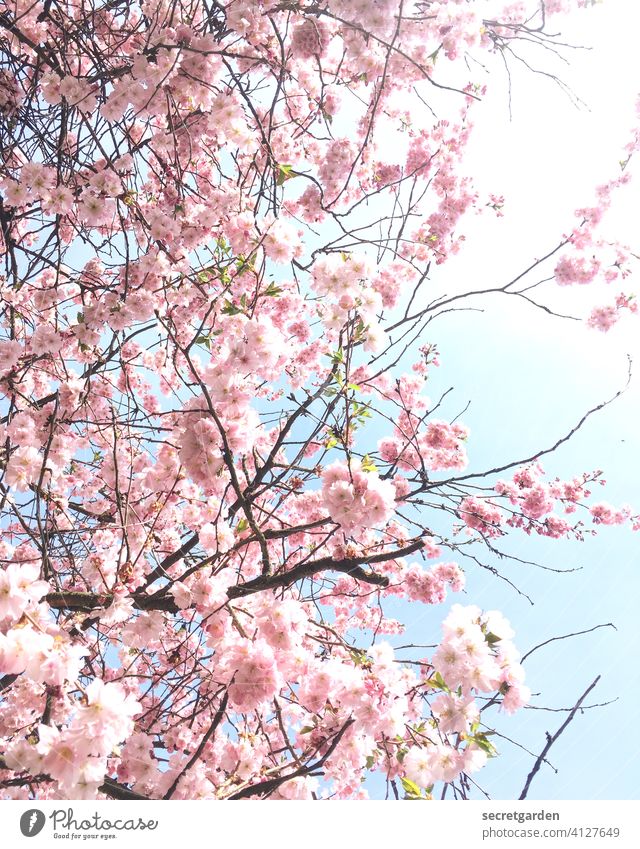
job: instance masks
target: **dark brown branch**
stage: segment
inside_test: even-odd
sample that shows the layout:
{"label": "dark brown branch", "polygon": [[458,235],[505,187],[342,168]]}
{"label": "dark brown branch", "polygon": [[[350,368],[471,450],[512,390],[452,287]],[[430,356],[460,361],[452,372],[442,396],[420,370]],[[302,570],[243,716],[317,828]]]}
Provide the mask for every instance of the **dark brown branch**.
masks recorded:
{"label": "dark brown branch", "polygon": [[[382,587],[388,586],[389,582],[388,578],[373,571],[363,569],[362,566],[383,562],[408,555],[423,547],[423,540],[418,539],[402,548],[373,555],[338,560],[328,557],[298,565],[291,569],[272,576],[261,576],[245,583],[230,587],[227,591],[228,598],[232,599],[246,596],[265,590],[289,586],[297,581],[324,571],[335,571],[347,574],[363,582]],[[106,608],[113,602],[113,596],[87,592],[51,592],[45,596],[45,600],[53,609],[66,610],[89,611]],[[152,596],[141,594],[131,595],[134,607],[139,610],[160,610],[176,614],[179,610],[172,596],[156,594]]]}
{"label": "dark brown branch", "polygon": [[589,633],[601,628],[610,627],[617,629],[613,623],[606,623],[597,625],[589,629],[551,638],[535,646],[522,656],[521,663],[522,663],[536,650],[545,646],[552,642],[567,639],[572,637]]}
{"label": "dark brown branch", "polygon": [[16,681],[19,676],[15,674],[4,675],[0,680],[0,693],[7,689]]}
{"label": "dark brown branch", "polygon": [[374,555],[337,560],[329,557],[301,564],[289,570],[270,576],[261,576],[245,583],[230,587],[227,592],[229,599],[246,596],[264,590],[289,586],[297,581],[324,571],[335,571],[347,574],[363,582],[383,587],[387,587],[390,581],[387,577],[374,572],[361,569],[362,565],[368,565],[379,562],[384,562],[413,553],[424,546],[422,540],[417,540],[402,548],[391,552],[384,552]]}
{"label": "dark brown branch", "polygon": [[632,362],[629,356],[627,380],[624,386],[610,398],[587,411],[573,428],[564,436],[558,439],[551,447],[541,450],[527,458],[510,462],[504,465],[478,473],[472,473],[438,482],[437,486],[493,475],[515,467],[531,464],[543,456],[553,453],[562,445],[571,439],[591,416],[605,408],[618,399],[627,389],[630,383]]}
{"label": "dark brown branch", "polygon": [[154,582],[158,578],[164,576],[167,570],[172,566],[178,562],[190,552],[199,543],[199,535],[195,532],[190,538],[183,543],[176,551],[164,558],[161,562],[147,577],[146,582],[147,586]]}
{"label": "dark brown branch", "polygon": [[589,687],[585,691],[576,703],[569,714],[566,719],[554,735],[547,734],[547,741],[545,746],[542,751],[538,756],[531,771],[527,777],[524,787],[519,797],[519,801],[525,799],[529,790],[531,784],[541,765],[552,746],[562,734],[573,719],[587,696],[594,688],[599,681],[601,676],[599,674]]}
{"label": "dark brown branch", "polygon": [[[54,592],[46,595],[44,600],[54,609],[67,610],[90,611],[101,608],[106,608],[113,602],[113,596],[86,592]],[[131,596],[135,608],[141,610],[161,610],[174,613],[179,610],[171,596],[162,597],[141,595]]]}
{"label": "dark brown branch", "polygon": [[120,800],[141,801],[149,801],[148,797],[141,795],[110,778],[105,778],[103,784],[99,787],[99,791],[109,796],[114,799]]}

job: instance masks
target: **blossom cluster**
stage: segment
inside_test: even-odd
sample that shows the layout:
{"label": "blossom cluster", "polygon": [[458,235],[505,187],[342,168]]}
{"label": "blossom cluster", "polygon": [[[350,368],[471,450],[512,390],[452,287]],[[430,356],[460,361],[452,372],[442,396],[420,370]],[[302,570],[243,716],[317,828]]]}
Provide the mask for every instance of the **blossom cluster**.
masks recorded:
{"label": "blossom cluster", "polygon": [[[487,738],[477,734],[480,723],[480,711],[475,697],[483,693],[497,691],[502,694],[502,707],[511,714],[528,702],[531,692],[524,684],[524,672],[511,639],[513,632],[508,622],[496,611],[483,613],[478,607],[454,605],[443,624],[443,639],[430,661],[437,676],[434,683],[444,691],[433,703],[434,728],[416,734],[416,743],[408,748],[402,762],[406,777],[422,788],[430,788],[437,781],[450,782],[461,772],[473,772],[482,766],[493,747],[487,744]],[[467,741],[463,747],[459,741]]]}
{"label": "blossom cluster", "polygon": [[338,461],[326,467],[322,475],[322,491],[324,504],[332,520],[339,524],[345,532],[349,532],[382,525],[392,516],[395,502],[395,490],[391,482],[380,478],[377,472],[365,471]]}

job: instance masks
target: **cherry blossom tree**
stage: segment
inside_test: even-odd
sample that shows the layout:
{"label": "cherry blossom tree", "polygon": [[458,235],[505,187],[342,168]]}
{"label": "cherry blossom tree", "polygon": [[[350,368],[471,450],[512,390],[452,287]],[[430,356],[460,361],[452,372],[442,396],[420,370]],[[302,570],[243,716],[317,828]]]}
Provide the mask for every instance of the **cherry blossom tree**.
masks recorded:
{"label": "cherry blossom tree", "polygon": [[[429,341],[430,322],[480,291],[433,298],[429,284],[462,245],[475,214],[501,214],[502,197],[480,197],[465,163],[466,146],[485,91],[475,83],[472,62],[496,62],[562,48],[549,22],[587,0],[524,0],[515,3],[414,0],[82,0],[4,0],[0,14],[1,229],[4,255],[0,333],[0,510],[0,785],[6,798],[242,799],[367,798],[366,777],[378,772],[391,798],[468,797],[475,774],[495,752],[489,732],[502,711],[517,712],[530,698],[511,626],[499,613],[456,603],[443,621],[440,645],[398,655],[387,640],[404,626],[384,611],[394,601],[439,616],[437,605],[465,586],[461,562],[470,541],[492,553],[515,533],[577,539],[600,524],[640,526],[637,515],[591,496],[603,473],[578,472],[568,481],[546,476],[542,461],[580,427],[533,455],[486,471],[468,466],[468,429],[425,395],[439,352]],[[615,292],[610,304],[593,303],[588,325],[606,331],[635,303],[624,287],[632,255],[600,232],[603,215],[624,183],[640,137],[635,131],[622,155],[622,165],[551,245],[509,282],[488,290],[548,312],[542,281],[568,286],[607,280]]]}

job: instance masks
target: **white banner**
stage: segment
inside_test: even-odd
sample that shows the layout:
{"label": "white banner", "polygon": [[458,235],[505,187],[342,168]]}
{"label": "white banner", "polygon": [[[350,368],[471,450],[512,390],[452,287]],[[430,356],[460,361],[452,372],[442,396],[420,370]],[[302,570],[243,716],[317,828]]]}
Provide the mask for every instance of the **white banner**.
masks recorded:
{"label": "white banner", "polygon": [[317,802],[249,802],[238,805],[199,801],[101,802],[27,802],[7,801],[0,803],[0,830],[2,846],[11,849],[27,846],[37,849],[56,846],[109,845],[117,849],[173,848],[180,849],[200,843],[204,847],[279,849],[289,846],[304,849],[340,849],[347,846],[365,846],[369,849],[384,849],[405,844],[428,847],[451,842],[466,849],[514,849],[521,847],[610,847],[614,849],[640,848],[640,801],[437,802],[408,804],[357,801],[329,803],[329,808]]}

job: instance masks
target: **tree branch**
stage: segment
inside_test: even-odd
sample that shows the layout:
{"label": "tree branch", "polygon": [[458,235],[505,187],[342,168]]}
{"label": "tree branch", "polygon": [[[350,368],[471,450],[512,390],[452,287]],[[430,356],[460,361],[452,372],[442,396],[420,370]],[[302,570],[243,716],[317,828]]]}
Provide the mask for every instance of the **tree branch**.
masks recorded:
{"label": "tree branch", "polygon": [[536,650],[545,646],[552,642],[567,639],[572,637],[589,633],[601,628],[610,627],[617,629],[613,623],[606,623],[597,625],[589,629],[551,638],[535,646],[526,653],[525,653],[521,659],[521,664]]}
{"label": "tree branch", "polygon": [[[232,599],[246,596],[265,590],[289,586],[297,581],[324,571],[333,571],[345,573],[363,582],[386,588],[390,584],[387,577],[360,567],[390,560],[408,555],[423,547],[423,539],[418,539],[402,548],[373,555],[338,560],[328,557],[297,565],[291,569],[274,575],[258,577],[247,582],[230,587],[227,591],[228,598]],[[106,608],[113,602],[113,596],[86,592],[61,592],[48,593],[44,600],[54,609],[67,610],[90,611],[100,608]],[[161,610],[175,614],[179,609],[171,595],[153,595],[135,594],[130,597],[136,610]]]}
{"label": "tree branch", "polygon": [[185,766],[176,777],[163,798],[165,800],[169,800],[172,796],[176,789],[180,780],[199,759],[206,745],[215,733],[223,718],[228,704],[228,691],[226,691],[222,700],[220,706],[214,716],[213,722],[205,734],[193,755]]}
{"label": "tree branch", "polygon": [[285,775],[263,781],[244,788],[227,798],[230,800],[237,800],[257,795],[264,796],[268,795],[273,792],[282,784],[291,779],[312,773],[323,766],[326,761],[335,750],[346,731],[356,720],[350,718],[335,736],[331,744],[326,752],[319,760],[312,764],[301,767],[294,771]]}
{"label": "tree branch", "polygon": [[389,581],[387,577],[371,571],[365,571],[361,566],[379,562],[383,562],[410,554],[423,547],[423,541],[419,539],[404,547],[392,552],[385,552],[375,555],[338,560],[329,557],[301,564],[289,570],[270,576],[261,576],[245,583],[230,587],[227,592],[229,599],[246,596],[263,590],[289,586],[297,581],[324,571],[335,571],[347,574],[363,582],[387,588]]}
{"label": "tree branch", "polygon": [[533,779],[539,770],[541,765],[552,746],[562,734],[573,719],[587,696],[594,688],[600,679],[599,674],[589,687],[585,691],[574,706],[564,722],[553,736],[547,733],[547,742],[541,753],[538,756],[531,771],[527,777],[524,787],[519,797],[519,801],[525,799]]}

